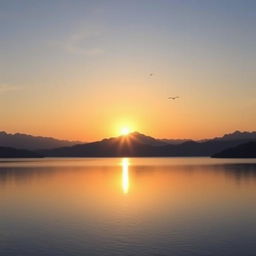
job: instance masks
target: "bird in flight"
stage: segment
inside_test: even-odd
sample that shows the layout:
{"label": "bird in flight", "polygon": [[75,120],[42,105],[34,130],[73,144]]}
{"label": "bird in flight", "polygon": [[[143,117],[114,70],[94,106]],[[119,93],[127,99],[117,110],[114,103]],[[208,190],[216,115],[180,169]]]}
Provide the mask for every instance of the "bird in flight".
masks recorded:
{"label": "bird in flight", "polygon": [[153,73],[151,73],[148,75],[152,77],[153,75]]}
{"label": "bird in flight", "polygon": [[174,96],[176,97],[168,97],[168,99],[174,100],[180,97],[178,96]]}

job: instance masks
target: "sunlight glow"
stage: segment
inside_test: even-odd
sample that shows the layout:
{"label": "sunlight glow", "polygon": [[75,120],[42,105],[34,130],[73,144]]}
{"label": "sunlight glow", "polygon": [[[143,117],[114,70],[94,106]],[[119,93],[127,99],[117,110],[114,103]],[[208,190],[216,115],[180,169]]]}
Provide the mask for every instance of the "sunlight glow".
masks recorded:
{"label": "sunlight glow", "polygon": [[120,130],[121,135],[128,135],[131,131],[132,130],[128,127],[125,127],[121,128],[121,132]]}
{"label": "sunlight glow", "polygon": [[129,191],[129,162],[128,158],[123,158],[122,161],[122,189],[124,194],[127,194]]}

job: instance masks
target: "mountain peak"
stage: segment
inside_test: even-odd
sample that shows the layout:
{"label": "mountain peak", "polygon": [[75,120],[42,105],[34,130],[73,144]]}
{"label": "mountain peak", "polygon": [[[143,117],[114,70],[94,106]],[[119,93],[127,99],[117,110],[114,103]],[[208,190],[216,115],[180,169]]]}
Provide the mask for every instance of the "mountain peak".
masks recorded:
{"label": "mountain peak", "polygon": [[161,146],[166,145],[168,144],[159,139],[156,139],[150,136],[148,136],[136,131],[133,132],[128,135],[130,139],[140,143],[149,145],[154,146]]}
{"label": "mountain peak", "polygon": [[130,143],[136,143],[148,145],[153,146],[161,146],[169,144],[159,139],[156,139],[150,136],[145,135],[137,131],[135,131],[125,135],[121,135],[117,137],[106,138],[100,141],[103,141],[101,142],[120,141],[126,141]]}
{"label": "mountain peak", "polygon": [[236,130],[236,131],[232,133],[226,134],[222,137],[219,137],[215,139],[231,140],[240,140],[247,139],[245,140],[250,139],[256,139],[256,132],[252,132],[244,131],[242,132],[238,130]]}

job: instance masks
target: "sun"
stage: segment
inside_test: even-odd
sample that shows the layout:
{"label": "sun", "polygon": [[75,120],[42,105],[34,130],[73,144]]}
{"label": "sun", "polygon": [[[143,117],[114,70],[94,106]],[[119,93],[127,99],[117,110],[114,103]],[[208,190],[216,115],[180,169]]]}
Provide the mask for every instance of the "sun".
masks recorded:
{"label": "sun", "polygon": [[121,127],[120,134],[123,135],[128,135],[131,131],[132,130],[128,127],[123,127],[122,129]]}

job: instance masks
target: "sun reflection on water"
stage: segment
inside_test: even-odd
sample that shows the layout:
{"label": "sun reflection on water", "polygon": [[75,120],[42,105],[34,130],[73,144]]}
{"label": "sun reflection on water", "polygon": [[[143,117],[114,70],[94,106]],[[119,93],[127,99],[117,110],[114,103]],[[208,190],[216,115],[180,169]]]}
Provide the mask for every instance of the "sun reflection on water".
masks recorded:
{"label": "sun reflection on water", "polygon": [[122,161],[122,189],[124,194],[127,194],[129,191],[129,159],[127,158],[123,158]]}

